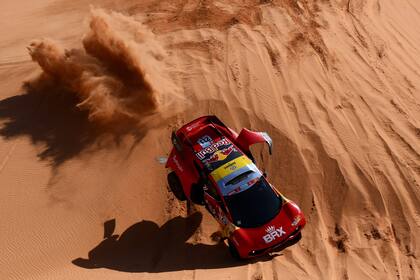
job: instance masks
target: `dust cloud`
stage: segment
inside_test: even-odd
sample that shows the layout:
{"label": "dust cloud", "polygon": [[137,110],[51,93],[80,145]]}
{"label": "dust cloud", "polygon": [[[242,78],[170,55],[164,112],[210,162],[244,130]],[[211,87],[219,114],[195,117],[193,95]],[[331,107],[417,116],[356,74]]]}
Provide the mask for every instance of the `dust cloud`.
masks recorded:
{"label": "dust cloud", "polygon": [[141,23],[130,17],[116,12],[109,13],[104,10],[91,8],[90,29],[83,39],[83,48],[77,49],[66,49],[59,43],[50,39],[40,39],[32,41],[28,48],[30,56],[42,68],[43,72],[38,78],[29,84],[33,87],[40,87],[45,84],[63,87],[76,96],[78,100],[77,108],[88,111],[90,120],[101,122],[110,122],[121,119],[132,119],[137,120],[156,111],[159,105],[159,94],[167,93],[173,85],[170,81],[166,83],[162,81],[162,73],[166,71],[163,61],[166,54],[164,49],[156,39],[154,34]]}

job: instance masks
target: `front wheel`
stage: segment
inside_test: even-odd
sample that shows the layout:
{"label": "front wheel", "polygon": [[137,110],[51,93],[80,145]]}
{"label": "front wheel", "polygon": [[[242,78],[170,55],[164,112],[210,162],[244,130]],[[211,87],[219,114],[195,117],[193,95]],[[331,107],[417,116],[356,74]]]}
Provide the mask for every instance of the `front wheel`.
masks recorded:
{"label": "front wheel", "polygon": [[291,246],[297,243],[301,240],[302,236],[301,232],[299,232],[294,239],[290,240],[288,246]]}
{"label": "front wheel", "polygon": [[184,193],[182,185],[179,178],[178,177],[174,171],[173,171],[169,173],[167,177],[168,184],[172,192],[177,199],[181,201],[185,201],[186,199],[185,193]]}
{"label": "front wheel", "polygon": [[283,250],[286,249],[286,248],[296,244],[297,243],[301,240],[302,236],[301,232],[299,232],[293,239],[289,240],[280,247],[279,247],[272,251],[274,252],[278,252]]}

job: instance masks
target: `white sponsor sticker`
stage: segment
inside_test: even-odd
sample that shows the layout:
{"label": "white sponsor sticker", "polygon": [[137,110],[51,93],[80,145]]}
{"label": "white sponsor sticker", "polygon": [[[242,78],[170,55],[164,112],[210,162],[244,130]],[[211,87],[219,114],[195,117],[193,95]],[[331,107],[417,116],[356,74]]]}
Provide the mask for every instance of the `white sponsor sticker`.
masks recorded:
{"label": "white sponsor sticker", "polygon": [[286,234],[282,227],[276,228],[273,226],[268,226],[266,230],[267,234],[263,236],[263,239],[267,244],[270,243],[278,238],[279,238],[285,234]]}
{"label": "white sponsor sticker", "polygon": [[293,219],[295,220],[290,224],[294,227],[296,227],[299,222],[300,222],[301,218],[301,216],[297,216]]}
{"label": "white sponsor sticker", "polygon": [[178,169],[182,172],[185,170],[183,168],[177,159],[176,154],[173,158],[173,160]]}

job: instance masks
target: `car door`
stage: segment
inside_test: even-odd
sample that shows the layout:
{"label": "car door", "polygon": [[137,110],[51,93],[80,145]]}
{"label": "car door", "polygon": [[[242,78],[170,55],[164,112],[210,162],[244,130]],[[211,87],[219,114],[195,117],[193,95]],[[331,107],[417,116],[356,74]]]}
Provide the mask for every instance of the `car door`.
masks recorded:
{"label": "car door", "polygon": [[222,199],[221,198],[216,189],[212,186],[208,187],[207,187],[204,193],[204,198],[206,206],[209,211],[218,222],[223,225],[226,225],[228,222],[225,211],[222,209],[221,205],[223,205]]}
{"label": "car door", "polygon": [[257,132],[249,130],[245,128],[243,128],[240,133],[236,139],[236,141],[239,147],[240,148],[244,151],[249,151],[249,147],[254,144],[259,143],[267,143],[269,148],[269,152],[271,155],[272,151],[272,140],[269,135],[265,132]]}

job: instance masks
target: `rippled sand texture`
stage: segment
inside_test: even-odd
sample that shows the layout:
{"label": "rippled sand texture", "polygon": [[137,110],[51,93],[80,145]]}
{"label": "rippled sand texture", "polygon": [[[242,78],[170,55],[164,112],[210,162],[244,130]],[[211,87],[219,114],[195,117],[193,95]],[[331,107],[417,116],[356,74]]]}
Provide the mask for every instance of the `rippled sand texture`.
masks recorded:
{"label": "rippled sand texture", "polygon": [[[372,0],[185,1],[177,0],[151,1],[119,0],[115,1],[59,0],[15,1],[5,0],[0,5],[0,176],[0,279],[350,279],[420,279],[420,32],[420,2],[415,0],[387,1]],[[161,159],[170,152],[170,131],[194,118],[206,114],[215,114],[235,130],[245,127],[268,132],[274,140],[273,156],[269,156],[264,146],[253,149],[259,164],[279,191],[299,204],[308,219],[301,242],[272,257],[242,263],[233,261],[223,244],[218,244],[209,237],[218,229],[216,222],[201,208],[178,203],[166,187],[166,171]]]}

